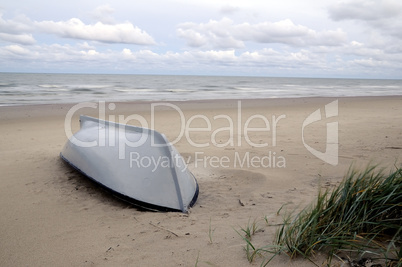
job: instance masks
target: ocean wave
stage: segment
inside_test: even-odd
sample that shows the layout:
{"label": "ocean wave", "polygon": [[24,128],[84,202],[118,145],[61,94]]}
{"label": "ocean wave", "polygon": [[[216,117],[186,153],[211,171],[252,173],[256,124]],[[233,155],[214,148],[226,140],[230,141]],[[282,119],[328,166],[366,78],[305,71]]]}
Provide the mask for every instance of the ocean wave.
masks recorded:
{"label": "ocean wave", "polygon": [[44,88],[50,88],[48,89],[55,88],[60,88],[64,87],[62,85],[50,84],[40,84],[36,86],[39,86],[37,87]]}
{"label": "ocean wave", "polygon": [[146,75],[80,75],[70,74],[66,75],[56,74],[18,74],[0,73],[0,92],[1,98],[0,105],[58,103],[73,103],[102,100],[113,101],[177,101],[211,99],[275,98],[331,96],[329,97],[353,96],[402,95],[402,80],[373,80],[351,79],[316,79],[294,78],[241,77],[195,76],[168,76]]}
{"label": "ocean wave", "polygon": [[88,88],[73,88],[75,89],[70,89],[71,92],[92,92],[95,90]]}
{"label": "ocean wave", "polygon": [[10,88],[18,86],[17,84],[13,83],[0,83],[0,88]]}

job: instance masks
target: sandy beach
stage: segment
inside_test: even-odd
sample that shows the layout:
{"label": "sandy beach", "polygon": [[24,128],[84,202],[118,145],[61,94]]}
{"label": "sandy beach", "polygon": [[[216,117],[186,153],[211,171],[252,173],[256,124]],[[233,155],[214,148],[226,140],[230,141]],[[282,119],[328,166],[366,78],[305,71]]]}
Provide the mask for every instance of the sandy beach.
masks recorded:
{"label": "sandy beach", "polygon": [[[316,196],[319,188],[334,187],[341,181],[351,164],[363,169],[371,162],[388,169],[401,162],[402,142],[402,96],[385,97],[318,98],[200,101],[161,103],[104,103],[104,114],[100,108],[82,107],[71,113],[74,104],[0,107],[0,174],[0,266],[249,266],[244,250],[245,243],[236,231],[247,226],[248,222],[256,220],[260,229],[252,241],[259,246],[271,244],[277,227],[266,225],[265,216],[272,225],[281,223],[281,217],[275,214],[285,203],[288,210],[303,208]],[[59,154],[68,137],[66,133],[66,115],[72,114],[71,132],[79,130],[79,114],[117,120],[135,114],[145,120],[149,126],[166,135],[188,163],[188,167],[197,179],[200,189],[199,198],[188,214],[144,211],[116,199],[60,160]],[[312,153],[307,148],[324,153],[327,147],[327,125],[337,125],[337,163],[332,164]],[[285,255],[280,255],[273,260],[270,266],[314,266],[309,261],[301,259],[291,260]],[[321,119],[307,125],[306,118],[320,108]],[[316,264],[324,264],[325,257],[317,253]],[[259,266],[263,259],[257,258],[250,266]],[[338,109],[325,110],[325,106],[331,103]],[[140,126],[138,120],[128,122]]]}

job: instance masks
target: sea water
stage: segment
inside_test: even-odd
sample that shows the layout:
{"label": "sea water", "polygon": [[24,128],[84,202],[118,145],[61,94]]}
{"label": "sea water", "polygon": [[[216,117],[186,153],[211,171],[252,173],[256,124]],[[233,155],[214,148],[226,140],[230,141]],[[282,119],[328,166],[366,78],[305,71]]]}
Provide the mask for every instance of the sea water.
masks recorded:
{"label": "sea water", "polygon": [[62,103],[75,103],[91,101],[174,101],[218,99],[241,99],[276,98],[323,97],[368,96],[402,95],[402,80],[360,79],[292,78],[221,76],[192,76],[152,75],[121,75],[89,74],[44,74],[0,73],[0,105],[16,105]]}

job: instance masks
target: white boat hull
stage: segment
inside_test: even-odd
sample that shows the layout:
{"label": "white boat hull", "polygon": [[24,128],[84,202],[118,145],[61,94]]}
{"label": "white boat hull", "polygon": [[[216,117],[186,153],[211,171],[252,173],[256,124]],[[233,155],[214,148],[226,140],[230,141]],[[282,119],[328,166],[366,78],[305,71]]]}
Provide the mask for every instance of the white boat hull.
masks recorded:
{"label": "white boat hull", "polygon": [[153,130],[105,121],[85,116],[80,116],[81,129],[69,138],[60,155],[62,159],[96,182],[110,190],[117,196],[131,203],[151,210],[174,211],[186,212],[195,202],[198,196],[198,185],[195,178],[187,168],[183,159],[174,147],[167,140],[165,136]]}

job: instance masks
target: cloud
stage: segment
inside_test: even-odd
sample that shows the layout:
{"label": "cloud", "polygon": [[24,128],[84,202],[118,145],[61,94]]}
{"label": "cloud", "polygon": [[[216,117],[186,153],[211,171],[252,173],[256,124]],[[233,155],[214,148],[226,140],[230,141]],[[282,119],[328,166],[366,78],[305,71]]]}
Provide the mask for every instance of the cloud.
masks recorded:
{"label": "cloud", "polygon": [[16,54],[20,55],[24,55],[29,54],[29,50],[18,45],[8,45],[10,46],[6,46],[5,49],[10,52]]}
{"label": "cloud", "polygon": [[6,41],[7,42],[16,43],[24,45],[31,45],[35,43],[36,42],[32,35],[33,34],[14,34],[4,33],[0,33],[0,40]]}
{"label": "cloud", "polygon": [[100,54],[100,53],[93,49],[92,49],[85,51],[81,51],[81,53],[85,56],[96,56]]}
{"label": "cloud", "polygon": [[188,45],[192,47],[200,47],[204,46],[222,49],[243,48],[244,44],[242,40],[236,39],[233,35],[233,21],[227,18],[223,18],[221,21],[211,20],[207,23],[198,24],[190,22],[183,23],[178,26],[177,32],[178,36],[186,40]]}
{"label": "cloud", "polygon": [[81,43],[77,44],[77,47],[83,50],[95,50],[96,48],[95,46],[91,45],[90,45],[86,42]]}
{"label": "cloud", "polygon": [[33,21],[24,15],[20,15],[12,19],[3,19],[3,16],[0,12],[0,40],[27,45],[34,44],[35,40],[32,34],[39,32],[55,35],[59,37],[101,42],[106,43],[119,43],[143,45],[154,45],[155,41],[148,33],[135,26],[131,22],[118,23],[114,23],[113,17],[109,16],[114,11],[108,6],[99,6],[93,13],[100,21],[94,24],[86,24],[77,18],[73,18],[66,21]]}
{"label": "cloud", "polygon": [[220,13],[224,14],[225,15],[231,15],[241,10],[240,9],[238,6],[233,6],[229,4],[227,4],[223,6],[220,9]]}
{"label": "cloud", "polygon": [[35,39],[33,37],[30,33],[33,29],[28,18],[22,15],[16,17],[12,20],[7,20],[3,19],[3,14],[0,13],[0,40],[7,42],[20,44],[25,45],[31,45],[35,43]]}
{"label": "cloud", "polygon": [[[0,58],[4,66],[15,66],[19,62],[24,62],[24,71],[32,71],[36,70],[58,72],[67,72],[72,69],[76,72],[105,72],[164,73],[170,72],[179,73],[214,74],[232,74],[237,73],[244,75],[287,75],[292,76],[317,74],[322,76],[345,75],[345,70],[350,75],[362,73],[372,74],[385,73],[389,75],[397,75],[402,67],[402,54],[390,55],[380,50],[367,47],[362,43],[354,41],[340,47],[328,47],[325,51],[317,52],[322,47],[315,47],[311,49],[292,49],[286,50],[267,48],[237,52],[233,49],[217,50],[219,49],[200,50],[156,52],[148,49],[135,50],[131,47],[123,47],[119,50],[105,49],[101,46],[96,47],[85,42],[72,45],[61,45],[57,44],[47,45],[33,45],[28,48],[18,45],[0,46]],[[382,65],[382,69],[377,68]]]}
{"label": "cloud", "polygon": [[103,5],[98,7],[94,10],[94,11],[90,13],[93,18],[97,21],[101,22],[105,24],[115,24],[115,20],[112,14],[114,14],[115,10],[111,7],[108,5]]}
{"label": "cloud", "polygon": [[122,43],[144,45],[152,45],[156,43],[149,34],[128,22],[112,25],[99,22],[90,25],[84,24],[79,18],[73,18],[67,21],[61,21],[57,22],[51,21],[47,21],[35,22],[34,25],[41,31],[50,34],[54,34],[60,37],[103,42],[106,43]]}
{"label": "cloud", "polygon": [[340,29],[329,31],[318,32],[305,26],[295,24],[289,19],[276,22],[265,22],[252,25],[247,23],[235,25],[233,31],[235,35],[239,38],[259,43],[280,43],[295,46],[335,46],[342,45],[347,39],[346,33]]}
{"label": "cloud", "polygon": [[25,16],[24,15],[20,15],[11,20],[7,20],[3,19],[3,15],[4,14],[0,13],[0,32],[2,33],[15,34],[23,34],[28,32],[32,32],[33,28],[31,24],[31,20]]}
{"label": "cloud", "polygon": [[329,9],[329,14],[332,19],[337,21],[340,20],[351,19],[369,21],[379,20],[392,18],[400,15],[402,11],[402,7],[401,3],[394,0],[360,0],[358,1],[341,2],[331,6]]}
{"label": "cloud", "polygon": [[211,64],[217,63],[225,65],[232,65],[237,63],[238,59],[235,54],[235,50],[227,50],[223,51],[210,50],[208,51],[196,51],[191,54],[196,58],[199,63],[205,63],[203,64],[213,63]]}
{"label": "cloud", "polygon": [[[396,39],[402,40],[402,29],[400,26],[402,19],[402,2],[395,0],[371,0],[367,1],[359,0],[357,1],[341,2],[330,6],[328,10],[330,18],[335,21],[348,20],[360,22],[363,27],[365,27],[366,34],[369,38],[369,42],[375,47],[380,42],[386,41],[389,43],[395,43]],[[370,36],[375,36],[375,38],[371,37]]]}
{"label": "cloud", "polygon": [[230,19],[224,17],[221,21],[211,20],[207,23],[198,24],[190,22],[179,24],[177,30],[178,36],[186,40],[188,45],[192,47],[204,47],[224,49],[233,49],[246,47],[244,42],[248,41],[256,43],[279,43],[294,46],[338,46],[344,44],[347,40],[347,36],[345,32],[340,29],[318,32],[305,26],[295,24],[289,19],[283,20],[276,22],[266,22],[254,24],[244,23],[240,24],[236,24]]}
{"label": "cloud", "polygon": [[[32,9],[36,19],[21,15],[7,17],[0,12],[0,60],[4,71],[14,70],[19,71],[142,73],[208,74],[241,75],[317,76],[401,77],[402,63],[402,2],[395,0],[344,0],[318,3],[311,0],[302,2],[282,1],[275,4],[254,0],[250,2],[237,0],[233,1],[225,0],[220,2],[209,0],[192,2],[176,0],[168,5],[157,2],[171,12],[155,14],[151,8],[157,5],[116,3],[98,6],[91,4],[63,11],[61,15],[45,9],[39,11]],[[8,10],[9,14],[31,9],[29,5],[22,9]],[[158,17],[158,23],[149,20],[149,13]],[[291,2],[294,11],[288,11]]]}

